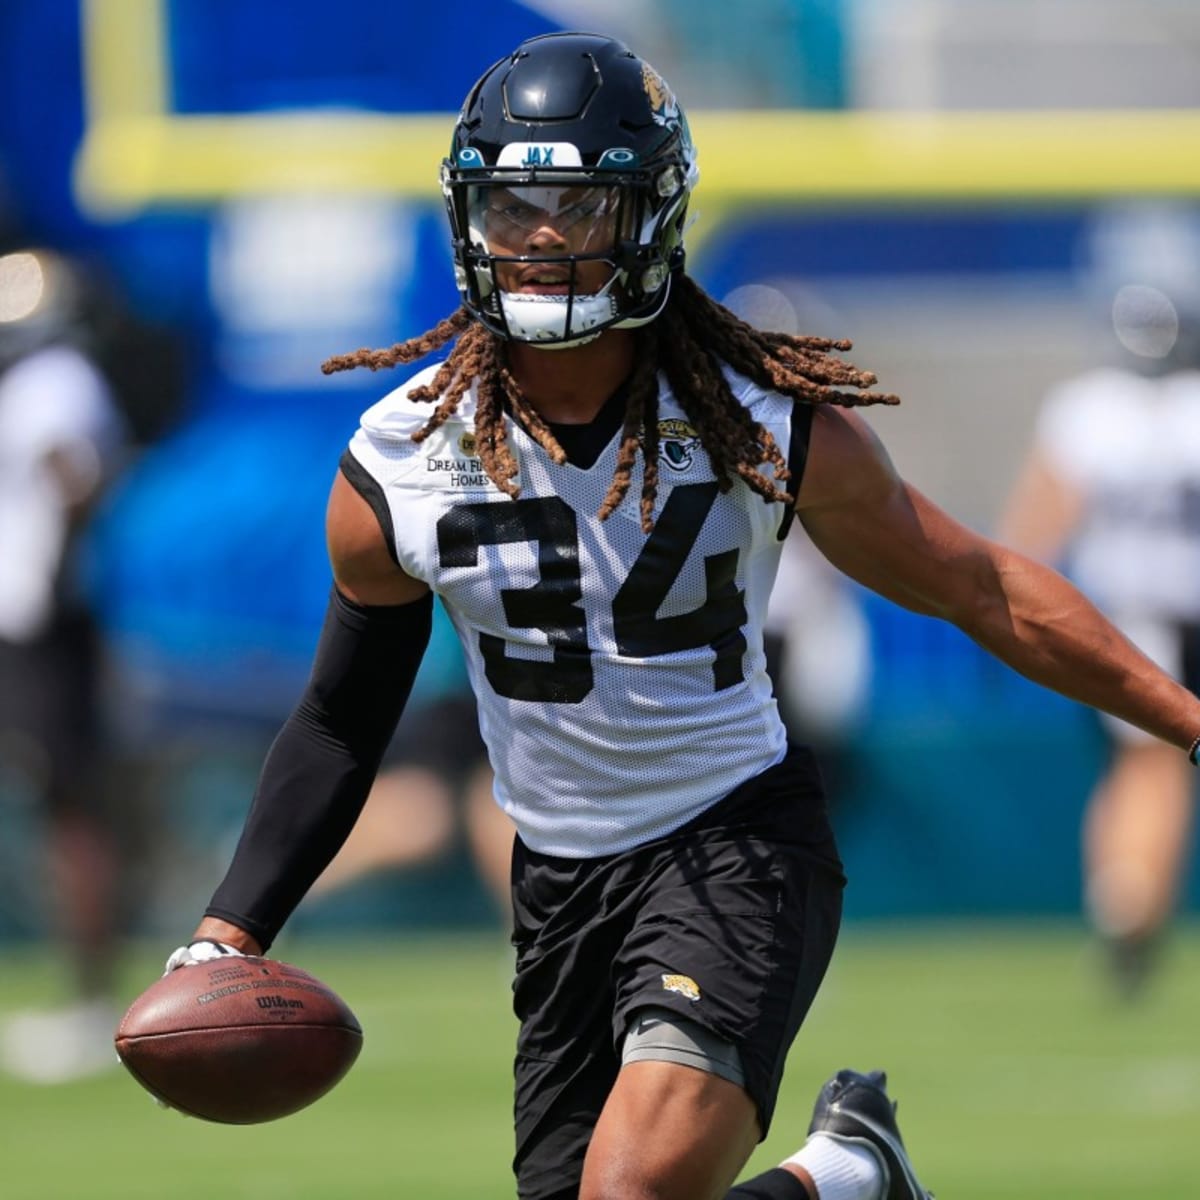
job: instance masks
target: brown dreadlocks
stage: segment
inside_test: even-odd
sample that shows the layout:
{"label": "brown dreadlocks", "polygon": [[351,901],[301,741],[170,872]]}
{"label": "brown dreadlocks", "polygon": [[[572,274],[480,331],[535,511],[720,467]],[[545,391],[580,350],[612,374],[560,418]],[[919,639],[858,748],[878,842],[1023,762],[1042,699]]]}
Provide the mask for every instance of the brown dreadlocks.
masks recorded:
{"label": "brown dreadlocks", "polygon": [[[841,390],[870,388],[877,377],[829,354],[850,350],[850,341],[759,331],[711,298],[682,272],[673,281],[671,296],[660,318],[641,329],[613,481],[598,513],[603,520],[613,513],[627,495],[639,443],[645,457],[640,508],[642,530],[651,532],[658,481],[658,370],[662,370],[708,454],[721,489],[728,490],[737,474],[767,502],[795,502],[786,487],[790,474],[775,440],[735,399],[722,370],[722,361],[761,387],[812,404],[852,406],[900,403],[896,395]],[[476,322],[464,307],[423,335],[382,350],[363,349],[328,359],[321,368],[327,374],[362,366],[375,370],[416,361],[457,337],[455,346],[431,382],[408,393],[411,399],[437,403],[425,426],[413,435],[414,442],[424,440],[450,417],[473,382],[477,384],[475,429],[478,455],[489,478],[510,497],[518,496],[517,465],[508,443],[503,417],[505,406],[558,465],[567,459],[545,422],[526,400],[508,368],[504,341]],[[758,470],[764,462],[773,468],[773,480]]]}

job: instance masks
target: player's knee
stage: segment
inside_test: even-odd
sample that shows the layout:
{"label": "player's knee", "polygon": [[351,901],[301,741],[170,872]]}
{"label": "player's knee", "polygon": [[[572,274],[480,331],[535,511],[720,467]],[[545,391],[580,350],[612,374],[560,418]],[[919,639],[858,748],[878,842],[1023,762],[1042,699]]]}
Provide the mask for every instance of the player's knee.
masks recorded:
{"label": "player's knee", "polygon": [[588,1152],[580,1200],[719,1200],[758,1140],[755,1108],[747,1092],[738,1047],[683,1015],[667,1007],[647,1007],[632,1013],[622,1048],[622,1071],[608,1099]]}
{"label": "player's knee", "polygon": [[687,1166],[675,1166],[656,1171],[647,1169],[644,1164],[635,1165],[613,1161],[610,1170],[585,1178],[578,1200],[718,1200],[726,1195],[728,1185],[724,1182],[718,1182]]}
{"label": "player's knee", "polygon": [[[654,1164],[641,1153],[631,1157],[609,1154],[603,1164],[590,1163],[579,1194],[579,1200],[710,1200],[706,1181],[699,1180],[687,1164],[663,1159]],[[711,1200],[723,1195],[725,1190],[711,1192]]]}

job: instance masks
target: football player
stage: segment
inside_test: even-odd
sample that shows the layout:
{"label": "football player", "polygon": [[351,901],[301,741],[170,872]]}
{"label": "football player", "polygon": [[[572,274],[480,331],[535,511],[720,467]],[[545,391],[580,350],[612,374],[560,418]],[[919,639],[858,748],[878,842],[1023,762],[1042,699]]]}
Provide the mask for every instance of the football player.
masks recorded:
{"label": "football player", "polygon": [[117,1013],[114,1000],[123,866],[120,815],[103,781],[109,764],[101,710],[101,637],[91,603],[78,584],[81,539],[98,503],[119,472],[129,435],[118,400],[97,356],[97,326],[91,315],[91,281],[79,263],[46,247],[28,246],[0,256],[0,593],[0,776],[34,801],[45,842],[38,850],[54,896],[55,932],[71,968],[74,1000],[63,1008],[15,1013],[0,1022],[0,1069],[20,1079],[45,1084],[66,1083],[113,1067],[108,1035]]}
{"label": "football player", "polygon": [[[1191,433],[1200,421],[1200,222],[1185,209],[1158,204],[1125,206],[1097,214],[1086,243],[1091,252],[1090,287],[1104,300],[1114,355],[1050,390],[1038,418],[1031,447],[999,526],[1005,542],[1047,562],[1064,561],[1073,579],[1145,653],[1192,689],[1200,683],[1200,440]],[[1192,839],[1194,776],[1173,748],[1132,724],[1105,716],[1100,719],[1110,752],[1086,808],[1083,841],[1085,905],[1119,996],[1139,997],[1156,966],[1185,872]]]}
{"label": "football player", "polygon": [[906,607],[950,620],[999,657],[1040,682],[1127,719],[1187,753],[1200,733],[1200,701],[1152,665],[1060,576],[963,528],[902,480],[854,406],[896,400],[869,390],[876,379],[837,357],[849,344],[757,331],[711,300],[684,271],[684,232],[698,165],[687,122],[671,90],[649,64],[606,37],[561,33],[533,39],[487,70],[466,99],[442,173],[462,307],[425,336],[332,360],[326,370],[407,364],[455,342],[447,357],[406,381],[364,415],[332,488],[327,525],[335,584],[309,687],[270,751],[234,861],[176,967],[220,952],[263,952],[354,823],[427,641],[432,592],[443,598],[465,648],[500,803],[519,830],[512,864],[517,1017],[515,1173],[523,1200],[718,1200],[920,1200],[925,1197],[900,1138],[883,1074],[839,1071],[819,1093],[808,1140],[792,1159],[746,1183],[733,1184],[770,1123],[786,1056],[823,978],[839,927],[843,877],[811,751],[788,746],[764,664],[762,624],[783,537],[806,535],[840,571]]}

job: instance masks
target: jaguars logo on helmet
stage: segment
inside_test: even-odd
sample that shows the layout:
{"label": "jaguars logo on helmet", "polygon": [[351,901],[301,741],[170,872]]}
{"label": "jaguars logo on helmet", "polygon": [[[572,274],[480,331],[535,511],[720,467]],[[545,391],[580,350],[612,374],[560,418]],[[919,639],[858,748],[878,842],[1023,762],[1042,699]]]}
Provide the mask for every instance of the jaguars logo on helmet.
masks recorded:
{"label": "jaguars logo on helmet", "polygon": [[650,104],[651,112],[655,121],[663,125],[680,120],[680,111],[674,95],[666,82],[650,64],[643,63],[643,82]]}

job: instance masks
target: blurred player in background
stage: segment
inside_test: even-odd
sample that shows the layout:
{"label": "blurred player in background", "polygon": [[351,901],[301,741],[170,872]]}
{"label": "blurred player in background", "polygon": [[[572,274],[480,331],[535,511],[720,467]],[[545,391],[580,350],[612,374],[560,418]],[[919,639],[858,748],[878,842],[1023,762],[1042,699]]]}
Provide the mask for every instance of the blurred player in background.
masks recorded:
{"label": "blurred player in background", "polygon": [[764,621],[765,666],[775,685],[775,694],[790,741],[811,745],[819,760],[825,790],[832,806],[844,795],[853,766],[856,738],[864,722],[872,671],[870,632],[861,605],[846,577],[837,572],[806,538],[787,538]]}
{"label": "blurred player in background", "polygon": [[225,954],[264,952],[354,826],[430,638],[432,591],[444,602],[464,646],[501,805],[514,820],[513,895],[517,1017],[515,1171],[522,1200],[926,1200],[901,1140],[882,1073],[839,1072],[820,1090],[805,1144],[777,1168],[731,1186],[770,1124],[787,1054],[822,980],[837,938],[844,880],[811,750],[789,746],[765,666],[763,623],[783,537],[798,526],[842,573],[916,611],[945,618],[1029,677],[1136,723],[1186,753],[1200,742],[1200,701],[1138,652],[1062,577],[963,528],[903,481],[854,406],[896,399],[868,391],[876,379],[836,357],[849,344],[758,331],[715,302],[685,272],[682,242],[697,163],[686,120],[663,78],[617,42],[587,34],[535,38],[489,69],[468,96],[443,173],[463,307],[425,335],[382,351],[358,351],[326,363],[326,370],[408,364],[455,341],[448,357],[408,380],[365,414],[333,486],[326,525],[336,584],[307,690],[268,754],[236,855],[189,943],[170,955],[168,971]]}
{"label": "blurred player in background", "polygon": [[[1047,562],[1062,562],[1080,586],[1142,651],[1192,690],[1200,689],[1200,212],[1140,206],[1111,211],[1097,219],[1091,235],[1091,290],[1104,301],[1105,330],[1116,335],[1104,356],[1111,361],[1057,386],[1045,400],[1031,450],[1000,526],[1001,539]],[[1134,995],[1145,982],[1178,897],[1191,846],[1194,777],[1186,762],[1169,746],[1124,721],[1102,716],[1111,754],[1087,807],[1083,841],[1086,909],[1105,945],[1114,979],[1124,994]]]}
{"label": "blurred player in background", "polygon": [[[866,716],[873,668],[869,626],[855,587],[804,538],[786,538],[783,544],[778,570],[765,615],[763,632],[766,667],[789,739],[814,747],[827,796],[833,806],[845,792],[854,769],[854,741]],[[790,333],[836,329],[844,320],[817,291],[789,280],[786,292],[771,284],[743,284],[724,297],[723,304],[748,325]]]}
{"label": "blurred player in background", "polygon": [[109,386],[91,354],[81,270],[59,254],[33,247],[0,256],[0,774],[12,793],[32,797],[48,850],[44,892],[53,906],[52,919],[70,957],[76,1001],[64,1010],[21,1014],[8,1019],[0,1032],[0,1067],[21,1078],[46,1083],[65,1081],[112,1065],[113,977],[118,916],[119,859],[104,781],[98,696],[99,648],[96,627],[75,573],[78,534],[121,460],[127,430]]}
{"label": "blurred player in background", "polygon": [[510,870],[514,825],[493,796],[493,776],[479,732],[476,708],[457,635],[441,604],[435,606],[430,641],[403,716],[387,751],[359,819],[338,854],[321,875],[309,894],[315,897],[335,892],[373,874],[426,864],[450,853],[460,832],[496,911],[507,929],[511,915]]}

